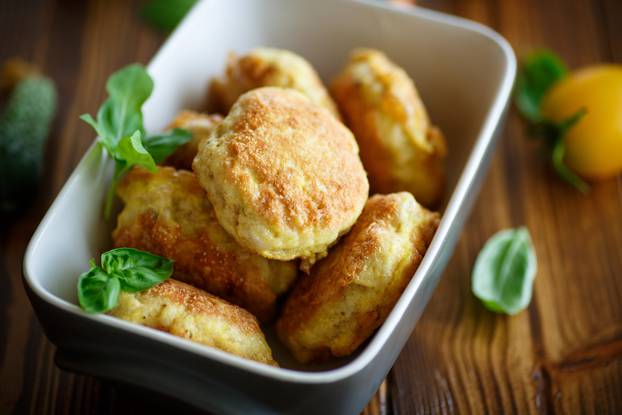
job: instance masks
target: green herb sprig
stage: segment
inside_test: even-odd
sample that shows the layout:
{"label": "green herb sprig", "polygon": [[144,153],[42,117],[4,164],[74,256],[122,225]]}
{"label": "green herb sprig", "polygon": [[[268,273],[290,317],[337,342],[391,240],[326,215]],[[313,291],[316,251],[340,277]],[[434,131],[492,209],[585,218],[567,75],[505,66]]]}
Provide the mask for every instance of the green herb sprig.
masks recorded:
{"label": "green herb sprig", "polygon": [[530,135],[543,139],[549,151],[553,168],[560,177],[583,193],[589,191],[589,185],[584,181],[563,162],[566,150],[564,140],[565,133],[586,114],[586,110],[582,109],[565,120],[559,123],[545,119],[540,111],[542,100],[547,92],[558,82],[568,75],[568,69],[562,60],[556,55],[549,51],[539,51],[531,54],[526,57],[518,74],[514,93],[515,103],[522,116],[530,123],[529,128]]}
{"label": "green herb sprig", "polygon": [[525,309],[530,304],[537,265],[536,257],[528,230],[522,226],[521,228],[504,230],[494,235],[487,242],[479,254],[474,266],[472,277],[472,291],[476,297],[480,299],[485,307],[493,311],[513,315]]}
{"label": "green herb sprig", "polygon": [[173,261],[150,253],[130,248],[117,248],[101,254],[101,267],[96,265],[94,259],[90,261],[91,269],[80,275],[77,286],[79,304],[83,310],[89,313],[96,313],[105,312],[117,306],[120,292],[125,291],[131,293],[145,290],[168,279],[173,273]]}
{"label": "green herb sprig", "polygon": [[141,166],[151,171],[156,171],[156,164],[162,161],[178,147],[191,139],[191,134],[185,130],[177,129],[167,133],[156,135],[146,135],[143,125],[142,106],[150,96],[154,86],[153,81],[144,68],[137,64],[132,64],[114,73],[107,82],[107,89],[109,96],[99,109],[96,121],[90,114],[83,114],[80,118],[94,128],[98,135],[98,142],[115,162],[114,174],[105,199],[104,218],[109,218],[117,184],[124,174],[134,166]]}

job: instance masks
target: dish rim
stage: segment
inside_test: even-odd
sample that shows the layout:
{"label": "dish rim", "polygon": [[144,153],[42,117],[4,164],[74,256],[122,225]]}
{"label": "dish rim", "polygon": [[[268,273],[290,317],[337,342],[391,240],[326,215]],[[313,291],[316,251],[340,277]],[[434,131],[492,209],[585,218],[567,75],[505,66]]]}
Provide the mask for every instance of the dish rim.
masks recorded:
{"label": "dish rim", "polygon": [[[497,32],[479,23],[463,18],[419,7],[404,7],[366,0],[348,0],[353,2],[394,13],[420,17],[442,24],[464,28],[491,40],[501,51],[505,59],[505,67],[501,83],[497,89],[494,100],[485,117],[474,144],[443,214],[438,228],[424,258],[404,291],[384,322],[373,335],[371,339],[354,359],[340,367],[321,371],[307,372],[300,370],[269,366],[180,338],[103,314],[92,315],[85,313],[76,305],[58,297],[45,289],[38,279],[32,277],[31,271],[34,254],[52,220],[60,213],[57,207],[63,199],[68,197],[68,191],[83,172],[85,161],[95,149],[94,142],[88,149],[48,209],[29,242],[23,262],[24,280],[36,296],[50,305],[78,317],[114,327],[122,331],[146,336],[155,341],[161,341],[168,345],[262,376],[281,381],[308,384],[320,384],[333,383],[349,378],[369,365],[387,343],[430,270],[439,259],[442,246],[447,239],[477,173],[481,162],[493,138],[495,130],[501,119],[510,96],[516,71],[516,59],[510,44]],[[173,40],[170,36],[151,60],[148,69],[155,63]],[[197,12],[196,7],[187,18]]]}

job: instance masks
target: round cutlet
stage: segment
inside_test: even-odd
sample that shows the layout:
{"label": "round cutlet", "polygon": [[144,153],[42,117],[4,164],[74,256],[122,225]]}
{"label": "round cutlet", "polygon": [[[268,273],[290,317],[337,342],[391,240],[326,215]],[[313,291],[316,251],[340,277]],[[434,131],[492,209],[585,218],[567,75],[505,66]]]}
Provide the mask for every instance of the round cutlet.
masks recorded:
{"label": "round cutlet", "polygon": [[241,96],[225,119],[219,124],[211,138],[201,143],[193,167],[213,206],[220,224],[243,246],[265,257],[282,260],[288,260],[300,257],[311,263],[316,258],[324,256],[328,247],[352,226],[362,209],[368,196],[368,181],[358,154],[358,147],[350,131],[328,112],[312,103],[298,92],[286,89],[267,87],[253,90]]}
{"label": "round cutlet", "polygon": [[277,365],[272,356],[271,350],[255,317],[245,310],[199,289],[173,279],[169,279],[147,290],[136,293],[121,292],[118,306],[111,310],[109,314],[134,323],[153,328],[208,346],[246,358],[270,365]]}
{"label": "round cutlet", "polygon": [[422,208],[410,193],[403,192],[387,195],[375,195],[369,199],[360,217],[350,232],[329,252],[328,256],[314,266],[309,274],[299,278],[285,303],[282,313],[277,322],[277,332],[280,338],[298,360],[302,362],[325,360],[331,356],[348,356],[381,325],[395,304],[416,270],[425,253],[438,225],[439,215]]}
{"label": "round cutlet", "polygon": [[212,293],[248,310],[262,321],[267,321],[273,317],[278,296],[287,291],[297,274],[296,263],[271,260],[258,255],[239,245],[219,224],[211,204],[193,172],[173,169],[169,167],[160,167],[156,173],[138,167],[131,170],[123,179],[117,189],[125,205],[118,217],[117,226],[112,235],[115,246],[142,249],[174,260],[176,278]]}
{"label": "round cutlet", "polygon": [[302,57],[290,51],[272,48],[256,48],[240,56],[230,53],[225,75],[222,79],[215,80],[213,84],[213,90],[223,112],[226,114],[241,94],[256,88],[269,86],[294,89],[301,93],[314,103],[326,109],[339,118],[339,114],[335,105],[316,72],[309,62]]}
{"label": "round cutlet", "polygon": [[348,126],[354,134],[360,148],[360,156],[368,173],[372,193],[384,194],[401,191],[410,191],[419,202],[428,207],[436,206],[442,197],[445,179],[444,164],[446,149],[444,138],[439,129],[431,125],[425,108],[412,80],[404,70],[391,61],[381,52],[370,49],[358,49],[353,52],[346,67],[332,83],[331,92]]}

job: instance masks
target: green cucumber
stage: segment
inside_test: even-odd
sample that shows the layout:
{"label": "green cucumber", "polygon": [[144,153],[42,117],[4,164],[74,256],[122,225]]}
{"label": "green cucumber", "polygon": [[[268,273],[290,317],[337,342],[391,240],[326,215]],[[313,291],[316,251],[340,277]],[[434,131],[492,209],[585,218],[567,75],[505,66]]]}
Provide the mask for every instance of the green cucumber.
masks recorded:
{"label": "green cucumber", "polygon": [[50,79],[37,75],[33,75],[18,82],[12,90],[5,107],[0,117],[0,212],[8,212],[16,210],[29,201],[34,194],[41,174],[45,143],[55,111],[57,96],[55,86]]}

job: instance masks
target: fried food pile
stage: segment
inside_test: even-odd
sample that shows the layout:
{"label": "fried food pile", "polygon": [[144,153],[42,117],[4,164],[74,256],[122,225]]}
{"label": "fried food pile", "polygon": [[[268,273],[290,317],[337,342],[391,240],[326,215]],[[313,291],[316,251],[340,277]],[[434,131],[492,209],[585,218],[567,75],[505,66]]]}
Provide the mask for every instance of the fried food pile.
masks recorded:
{"label": "fried food pile", "polygon": [[409,75],[379,51],[364,49],[354,51],[343,72],[334,79],[330,95],[307,60],[289,51],[261,47],[241,56],[231,55],[224,76],[214,81],[213,89],[223,115],[182,110],[169,127],[185,129],[192,133],[192,140],[182,146],[154,172],[135,167],[118,186],[118,195],[124,204],[112,235],[114,246],[140,249],[175,260],[173,278],[144,292],[121,295],[119,306],[111,311],[111,315],[266,364],[277,365],[260,325],[274,324],[279,339],[300,363],[315,362],[353,353],[383,323],[415,273],[436,231],[441,216],[424,208],[439,204],[443,194],[445,144],[440,130],[432,125]]}

